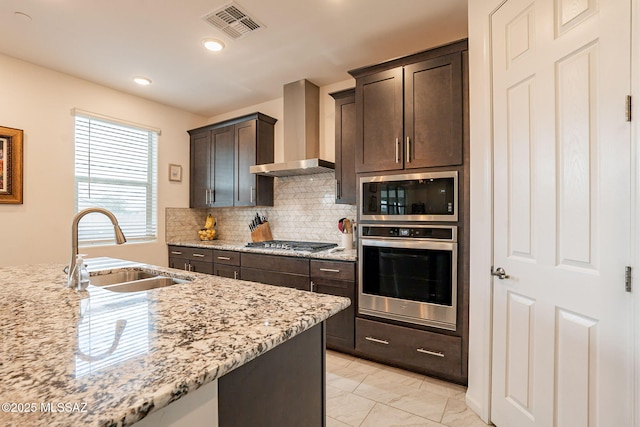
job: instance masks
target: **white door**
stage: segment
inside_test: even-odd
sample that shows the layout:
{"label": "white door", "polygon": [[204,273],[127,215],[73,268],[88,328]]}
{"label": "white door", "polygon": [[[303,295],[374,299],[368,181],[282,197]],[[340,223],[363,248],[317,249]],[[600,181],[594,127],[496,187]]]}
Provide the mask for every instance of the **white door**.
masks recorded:
{"label": "white door", "polygon": [[630,426],[632,405],[631,295],[625,291],[625,266],[630,264],[630,126],[625,117],[625,101],[630,89],[630,1],[624,0],[508,0],[491,16],[494,142],[494,266],[503,268],[508,278],[493,277],[492,420],[499,427],[547,426],[551,427]]}

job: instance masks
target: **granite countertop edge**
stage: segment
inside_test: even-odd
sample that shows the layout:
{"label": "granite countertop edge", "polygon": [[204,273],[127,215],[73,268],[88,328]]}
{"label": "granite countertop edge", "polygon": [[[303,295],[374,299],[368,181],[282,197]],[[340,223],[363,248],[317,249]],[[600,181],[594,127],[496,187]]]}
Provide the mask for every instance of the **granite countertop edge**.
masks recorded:
{"label": "granite countertop edge", "polygon": [[334,251],[328,250],[313,252],[259,248],[247,247],[245,242],[241,242],[218,240],[209,241],[189,240],[174,240],[167,241],[167,245],[189,247],[225,250],[240,252],[266,254],[324,260],[344,261],[353,262],[357,261],[357,250],[355,249]]}

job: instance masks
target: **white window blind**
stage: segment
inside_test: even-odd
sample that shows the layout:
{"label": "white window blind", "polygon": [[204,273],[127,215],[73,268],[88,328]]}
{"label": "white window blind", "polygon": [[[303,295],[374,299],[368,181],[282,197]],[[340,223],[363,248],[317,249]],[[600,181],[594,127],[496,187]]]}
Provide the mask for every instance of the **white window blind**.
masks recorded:
{"label": "white window blind", "polygon": [[[157,131],[150,130],[86,115],[75,113],[75,203],[77,212],[89,207],[102,207],[114,213],[124,234],[129,242],[154,240],[157,235],[157,188]],[[80,243],[85,245],[109,243],[114,241],[114,233],[112,223],[104,215],[93,213],[86,216],[80,221],[78,238]]]}

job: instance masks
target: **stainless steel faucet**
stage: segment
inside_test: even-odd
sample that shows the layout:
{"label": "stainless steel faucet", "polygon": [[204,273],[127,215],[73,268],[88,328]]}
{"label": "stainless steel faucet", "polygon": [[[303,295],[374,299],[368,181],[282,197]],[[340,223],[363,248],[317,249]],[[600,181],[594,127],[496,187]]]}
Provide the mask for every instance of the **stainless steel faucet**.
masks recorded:
{"label": "stainless steel faucet", "polygon": [[72,224],[72,250],[70,262],[68,268],[68,279],[70,280],[76,264],[76,257],[78,254],[78,225],[81,218],[90,213],[102,213],[110,219],[114,227],[115,236],[117,244],[125,244],[126,239],[120,227],[119,227],[117,219],[113,213],[103,208],[94,207],[85,209],[79,212],[74,216]]}

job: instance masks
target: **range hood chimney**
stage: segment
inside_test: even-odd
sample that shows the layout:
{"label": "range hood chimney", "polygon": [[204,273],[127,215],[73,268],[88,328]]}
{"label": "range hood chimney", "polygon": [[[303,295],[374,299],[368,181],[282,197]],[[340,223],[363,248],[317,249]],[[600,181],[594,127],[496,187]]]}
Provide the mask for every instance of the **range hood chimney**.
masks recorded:
{"label": "range hood chimney", "polygon": [[319,88],[310,81],[304,79],[284,85],[283,91],[284,103],[284,162],[251,166],[249,171],[254,174],[280,177],[316,174],[334,171],[335,163],[319,159]]}

